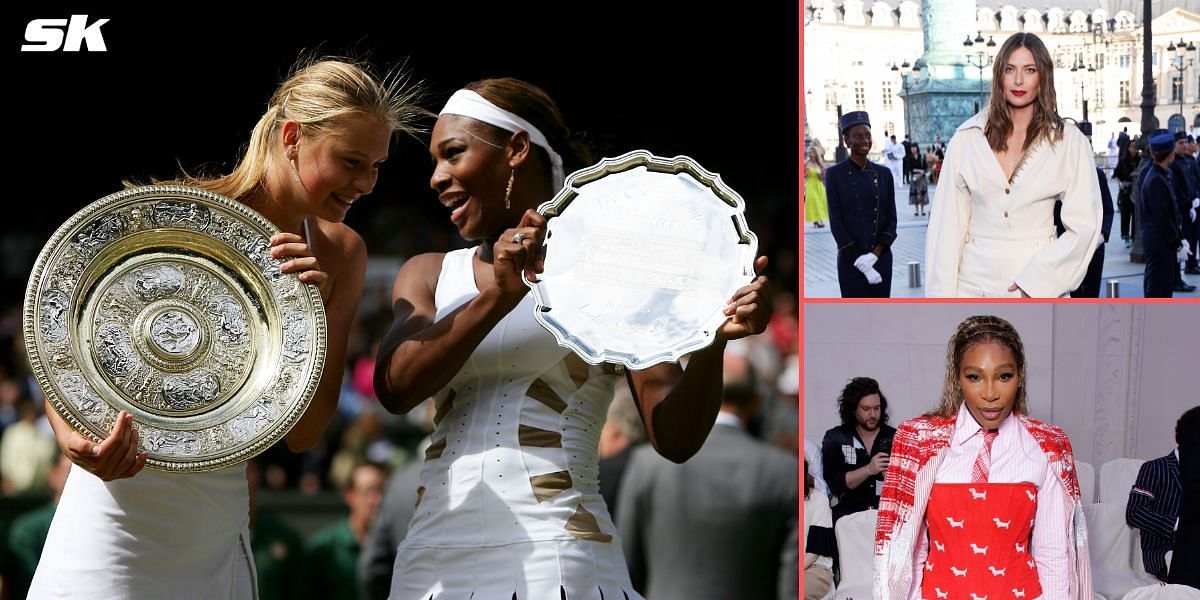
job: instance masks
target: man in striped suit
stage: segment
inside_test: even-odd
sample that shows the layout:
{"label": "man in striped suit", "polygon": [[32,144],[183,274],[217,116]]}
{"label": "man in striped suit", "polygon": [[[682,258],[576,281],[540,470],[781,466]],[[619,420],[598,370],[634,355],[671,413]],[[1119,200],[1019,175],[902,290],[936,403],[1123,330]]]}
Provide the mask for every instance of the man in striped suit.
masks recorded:
{"label": "man in striped suit", "polygon": [[[1179,465],[1179,452],[1178,447],[1168,455],[1144,463],[1140,469],[1127,503],[1126,519],[1130,527],[1140,528],[1143,561],[1146,571],[1165,581],[1167,577],[1166,554],[1173,548],[1182,494]],[[1191,431],[1184,420],[1180,419],[1176,426],[1176,445],[1198,432]]]}

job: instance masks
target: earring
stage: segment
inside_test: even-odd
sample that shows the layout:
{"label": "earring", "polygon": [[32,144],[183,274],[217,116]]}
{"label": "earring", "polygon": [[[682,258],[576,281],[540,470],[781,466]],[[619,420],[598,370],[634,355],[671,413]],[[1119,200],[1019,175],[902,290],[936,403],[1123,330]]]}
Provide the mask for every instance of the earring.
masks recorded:
{"label": "earring", "polygon": [[515,168],[510,174],[507,184],[505,196],[505,206],[506,210],[511,209],[510,197],[514,181],[515,173]]}

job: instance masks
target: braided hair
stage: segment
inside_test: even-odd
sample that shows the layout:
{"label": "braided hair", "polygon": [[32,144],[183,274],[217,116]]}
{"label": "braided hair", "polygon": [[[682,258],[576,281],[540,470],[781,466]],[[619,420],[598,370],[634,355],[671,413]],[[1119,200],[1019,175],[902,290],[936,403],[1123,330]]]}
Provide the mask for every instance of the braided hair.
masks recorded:
{"label": "braided hair", "polygon": [[967,350],[979,344],[991,342],[999,344],[1010,351],[1016,364],[1018,374],[1017,391],[1013,411],[1018,414],[1027,414],[1026,397],[1026,360],[1023,345],[1019,335],[1010,322],[996,316],[987,315],[970,317],[959,324],[947,347],[946,372],[942,395],[936,408],[926,415],[931,416],[954,417],[965,397],[958,380],[961,363]]}

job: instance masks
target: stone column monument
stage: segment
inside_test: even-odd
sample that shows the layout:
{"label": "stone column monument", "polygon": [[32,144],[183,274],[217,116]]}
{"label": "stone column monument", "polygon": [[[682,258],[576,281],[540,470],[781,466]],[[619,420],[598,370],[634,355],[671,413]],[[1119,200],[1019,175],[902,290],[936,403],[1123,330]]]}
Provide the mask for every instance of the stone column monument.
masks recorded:
{"label": "stone column monument", "polygon": [[[925,53],[915,63],[920,70],[916,77],[911,76],[907,94],[901,93],[905,100],[912,129],[911,139],[925,148],[932,144],[939,135],[944,142],[948,142],[959,125],[974,114],[974,104],[980,100],[979,70],[967,63],[966,55],[978,49],[963,47],[963,41],[968,35],[974,37],[977,30],[977,6],[975,0],[921,0],[921,18],[924,35]],[[991,76],[990,67],[983,69],[983,106],[988,102]]]}

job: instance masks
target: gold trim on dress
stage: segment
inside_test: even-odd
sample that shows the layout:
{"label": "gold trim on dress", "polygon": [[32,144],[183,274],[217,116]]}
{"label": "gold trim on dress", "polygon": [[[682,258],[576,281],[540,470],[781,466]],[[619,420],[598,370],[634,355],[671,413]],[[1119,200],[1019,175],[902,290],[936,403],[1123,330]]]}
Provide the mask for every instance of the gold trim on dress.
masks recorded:
{"label": "gold trim on dress", "polygon": [[567,470],[529,477],[532,486],[534,494],[538,502],[542,502],[559,494],[566,490],[571,488],[573,484],[570,476]]}
{"label": "gold trim on dress", "polygon": [[441,457],[447,444],[446,438],[443,438],[433,443],[426,449],[425,454],[426,460],[433,460]]}
{"label": "gold trim on dress", "polygon": [[525,446],[549,448],[562,448],[562,433],[533,427],[525,425],[520,425],[518,435],[520,445]]}
{"label": "gold trim on dress", "polygon": [[539,378],[532,383],[526,393],[528,397],[540,402],[556,412],[561,413],[566,409],[567,405],[555,391],[545,382]]}
{"label": "gold trim on dress", "polygon": [[612,536],[601,532],[597,521],[594,515],[585,509],[581,503],[577,509],[573,516],[567,521],[565,528],[570,534],[579,539],[589,540],[607,543],[612,543]]}
{"label": "gold trim on dress", "polygon": [[584,361],[574,353],[570,353],[562,360],[571,379],[575,384],[577,388],[581,388],[587,381],[590,377],[589,368],[589,364]]}
{"label": "gold trim on dress", "polygon": [[452,408],[453,401],[456,396],[456,392],[452,389],[450,389],[445,399],[437,406],[433,420],[435,426],[439,424],[445,416],[449,413]]}

